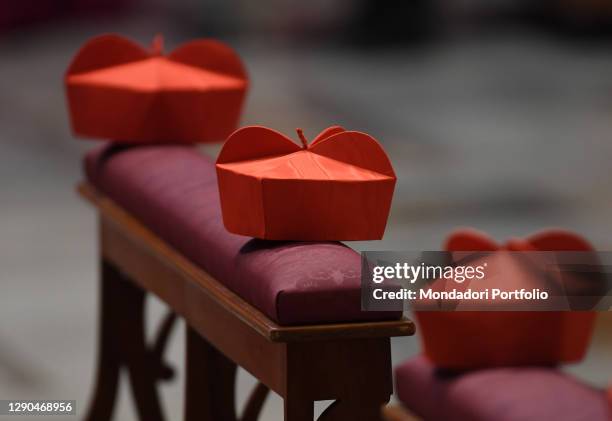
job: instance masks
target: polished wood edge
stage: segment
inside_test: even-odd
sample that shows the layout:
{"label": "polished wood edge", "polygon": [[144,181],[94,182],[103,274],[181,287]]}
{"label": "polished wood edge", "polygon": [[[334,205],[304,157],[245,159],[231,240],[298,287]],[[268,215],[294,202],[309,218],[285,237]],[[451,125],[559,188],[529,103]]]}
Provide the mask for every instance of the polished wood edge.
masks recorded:
{"label": "polished wood edge", "polygon": [[275,341],[285,342],[308,341],[322,339],[341,339],[364,338],[410,336],[415,333],[415,326],[413,322],[405,317],[397,320],[347,323],[340,323],[298,326],[286,326],[280,327],[275,331],[271,332],[271,339]]}
{"label": "polished wood edge", "polygon": [[270,341],[277,342],[291,342],[339,339],[408,336],[413,335],[415,331],[414,323],[406,318],[388,321],[326,324],[299,326],[280,326],[216,280],[162,240],[130,214],[86,181],[77,185],[77,192],[99,209],[102,215],[122,228],[128,235],[151,253],[155,255],[175,270],[199,284],[204,292],[213,298],[234,315]]}

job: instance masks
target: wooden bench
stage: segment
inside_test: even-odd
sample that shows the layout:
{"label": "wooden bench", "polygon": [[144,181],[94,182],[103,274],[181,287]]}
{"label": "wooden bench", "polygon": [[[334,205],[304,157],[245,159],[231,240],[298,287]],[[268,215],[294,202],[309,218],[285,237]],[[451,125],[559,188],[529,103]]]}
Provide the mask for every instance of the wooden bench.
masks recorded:
{"label": "wooden bench", "polygon": [[[211,421],[256,420],[270,389],[284,398],[285,421],[313,420],[313,401],[335,399],[318,420],[375,420],[392,393],[390,338],[414,334],[414,323],[405,319],[388,321],[294,326],[280,326],[238,296],[175,250],[122,208],[89,184],[83,182],[77,190],[96,207],[99,215],[101,290],[97,383],[86,421],[99,421],[111,419],[116,396],[120,369],[127,369],[139,417],[142,421],[159,421],[164,419],[156,385],[159,380],[172,377],[172,369],[163,362],[164,347],[177,316],[186,320],[185,420]],[[154,294],[167,304],[170,309],[153,343],[146,342],[144,328],[144,306],[147,293]],[[235,375],[237,366],[241,366],[260,381],[237,418],[235,408]]]}

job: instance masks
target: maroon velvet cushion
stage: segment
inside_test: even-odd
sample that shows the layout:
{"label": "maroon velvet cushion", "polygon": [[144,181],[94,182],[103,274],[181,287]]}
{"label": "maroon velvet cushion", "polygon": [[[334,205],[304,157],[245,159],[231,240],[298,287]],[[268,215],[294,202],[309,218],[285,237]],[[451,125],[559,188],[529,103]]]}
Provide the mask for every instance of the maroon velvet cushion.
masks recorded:
{"label": "maroon velvet cushion", "polygon": [[564,421],[606,421],[611,419],[604,392],[589,387],[554,369],[533,367],[488,369],[457,375],[439,373],[424,357],[417,357],[403,364],[396,369],[396,393],[405,406],[416,414],[428,420],[485,421],[553,420]]}
{"label": "maroon velvet cushion", "polygon": [[361,312],[360,307],[360,257],[355,251],[337,242],[311,243],[262,241],[229,233],[223,227],[214,162],[196,149],[188,146],[117,146],[102,148],[87,155],[85,166],[89,181],[177,250],[255,307],[280,324],[286,325],[391,319],[398,318],[400,313]]}

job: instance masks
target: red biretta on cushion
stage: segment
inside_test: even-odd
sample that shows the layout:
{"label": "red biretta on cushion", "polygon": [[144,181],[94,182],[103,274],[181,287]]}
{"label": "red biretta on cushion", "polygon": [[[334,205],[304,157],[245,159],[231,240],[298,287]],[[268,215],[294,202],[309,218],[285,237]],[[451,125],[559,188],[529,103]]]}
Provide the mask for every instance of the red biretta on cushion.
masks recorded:
{"label": "red biretta on cushion", "polygon": [[326,129],[309,144],[298,128],[298,134],[302,142],[302,148],[282,134],[264,127],[254,126],[240,129],[228,138],[217,160],[217,170],[224,225],[232,233],[273,240],[321,241],[328,240],[375,240],[383,237],[396,179],[391,163],[379,143],[369,135],[354,131],[349,131],[337,126]]}
{"label": "red biretta on cushion", "polygon": [[[583,358],[589,344],[596,314],[589,311],[573,312],[541,311],[457,311],[453,312],[435,311],[417,311],[416,315],[419,322],[425,354],[437,367],[459,369],[542,364],[547,365],[578,361]],[[593,251],[592,245],[578,235],[563,230],[548,230],[524,239],[513,239],[501,246],[486,235],[474,230],[462,230],[454,233],[447,239],[445,249],[450,252],[473,251],[493,252],[558,251]],[[501,282],[517,282],[505,276],[511,273],[520,275],[520,271],[511,265],[503,268]],[[528,276],[525,272],[525,282],[529,282]]]}
{"label": "red biretta on cushion", "polygon": [[127,39],[116,35],[102,35],[87,42],[75,56],[65,75],[65,82],[72,128],[75,134],[80,136],[136,143],[174,142],[187,143],[223,141],[237,126],[248,83],[246,72],[237,54],[227,46],[215,40],[205,39],[192,41],[181,46],[168,55],[163,55],[163,39],[159,36],[155,38],[150,52]]}

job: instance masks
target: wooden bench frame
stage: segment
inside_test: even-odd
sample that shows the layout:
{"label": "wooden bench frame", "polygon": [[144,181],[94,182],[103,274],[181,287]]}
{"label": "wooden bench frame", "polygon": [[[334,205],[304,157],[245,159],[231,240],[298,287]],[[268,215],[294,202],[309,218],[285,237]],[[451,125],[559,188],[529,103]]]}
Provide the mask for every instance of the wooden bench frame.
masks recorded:
{"label": "wooden bench frame", "polygon": [[[273,390],[284,398],[285,421],[313,420],[313,401],[335,399],[318,420],[379,420],[380,407],[388,401],[392,391],[390,337],[413,335],[415,325],[409,320],[282,327],[276,324],[172,248],[120,207],[89,184],[84,183],[78,186],[79,193],[96,206],[99,214],[101,281],[98,364],[95,392],[85,419],[89,421],[111,420],[121,368],[128,372],[139,418],[144,421],[162,421],[164,417],[156,386],[157,380],[172,377],[172,369],[163,363],[164,348],[177,315],[186,320],[186,358],[184,419],[190,421],[248,421],[257,419],[269,390]],[[146,342],[144,327],[144,305],[147,292],[153,293],[168,305],[170,310],[152,345]],[[259,380],[240,417],[236,416],[234,396],[236,367],[240,365]]]}

